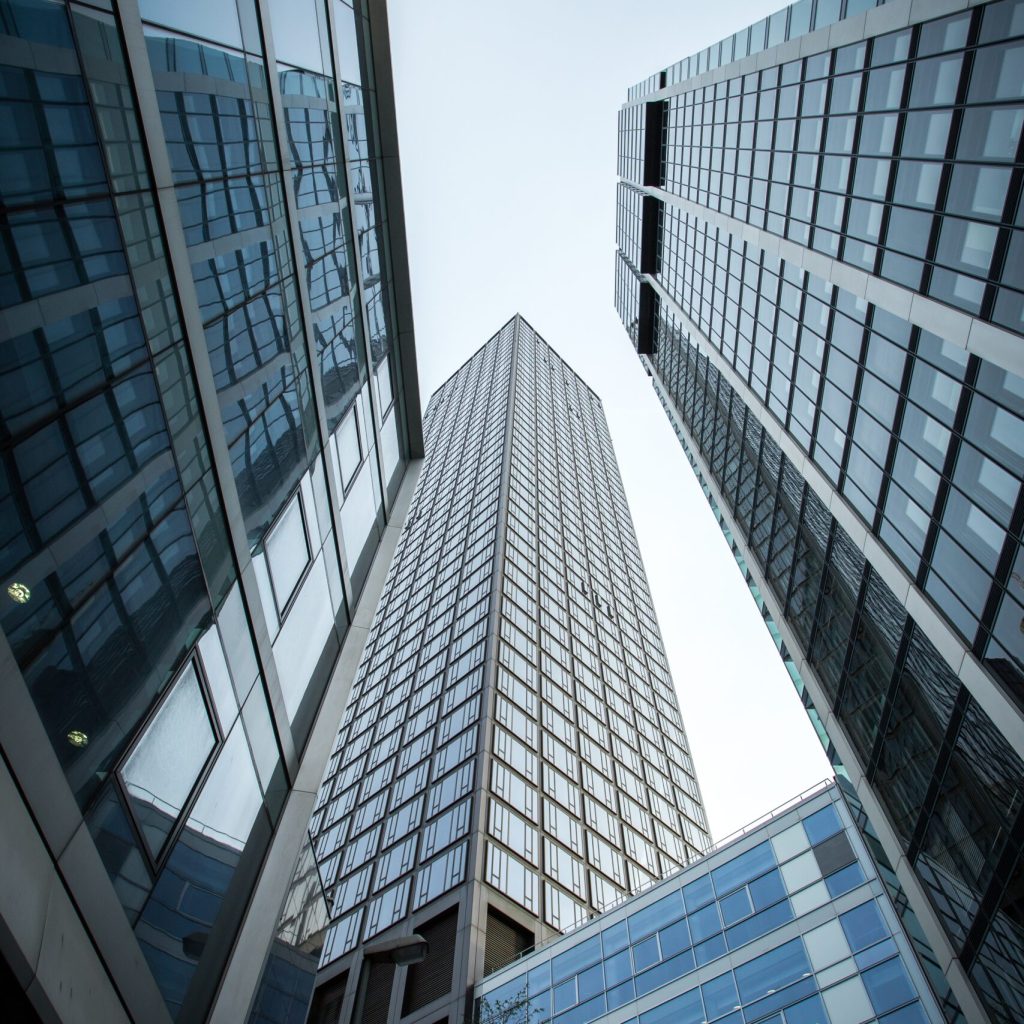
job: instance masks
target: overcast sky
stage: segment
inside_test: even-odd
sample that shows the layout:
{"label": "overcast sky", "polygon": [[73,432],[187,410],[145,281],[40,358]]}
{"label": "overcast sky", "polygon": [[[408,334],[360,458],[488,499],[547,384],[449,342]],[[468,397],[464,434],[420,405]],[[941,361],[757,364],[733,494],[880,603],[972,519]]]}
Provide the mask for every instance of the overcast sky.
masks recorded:
{"label": "overcast sky", "polygon": [[820,746],[700,488],[613,308],[617,112],[630,85],[779,8],[779,2],[727,0],[389,0],[389,12],[422,401],[517,311],[569,362],[603,400],[680,701],[713,835],[716,841],[831,774]]}

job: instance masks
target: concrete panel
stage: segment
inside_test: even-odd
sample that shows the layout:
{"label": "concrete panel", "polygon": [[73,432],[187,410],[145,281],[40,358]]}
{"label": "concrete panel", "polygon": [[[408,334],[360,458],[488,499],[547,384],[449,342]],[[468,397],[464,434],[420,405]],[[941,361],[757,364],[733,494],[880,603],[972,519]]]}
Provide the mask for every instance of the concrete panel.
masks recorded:
{"label": "concrete panel", "polygon": [[83,822],[60,857],[58,865],[68,887],[73,892],[78,911],[87,922],[94,942],[100,951],[118,989],[135,1019],[149,1022],[170,1024],[171,1019],[163,999],[103,864],[87,826]]}
{"label": "concrete panel", "polygon": [[900,29],[907,26],[910,22],[911,15],[910,4],[906,2],[886,4],[868,11],[864,15],[865,20],[864,25],[865,37],[871,37]]}
{"label": "concrete panel", "polygon": [[971,325],[966,348],[984,359],[989,360],[1019,376],[1024,376],[1024,340],[1018,335],[991,324],[976,320]]}
{"label": "concrete panel", "polygon": [[[131,1024],[131,1020],[116,993],[65,890],[60,885],[53,885],[50,890],[36,975],[38,984],[47,997],[63,1024]],[[153,1024],[170,1020],[165,1011],[162,1018],[156,1018]]]}
{"label": "concrete panel", "polygon": [[0,942],[0,948],[23,984],[27,985],[35,969],[42,943],[46,910],[55,876],[51,861],[5,763],[0,762],[0,821],[4,822],[0,834],[0,863],[4,864],[0,878],[0,916],[10,934],[10,942]]}
{"label": "concrete panel", "polygon": [[925,329],[960,347],[965,349],[972,321],[971,317],[952,308],[936,302],[922,295],[915,295],[911,307],[911,320]]}

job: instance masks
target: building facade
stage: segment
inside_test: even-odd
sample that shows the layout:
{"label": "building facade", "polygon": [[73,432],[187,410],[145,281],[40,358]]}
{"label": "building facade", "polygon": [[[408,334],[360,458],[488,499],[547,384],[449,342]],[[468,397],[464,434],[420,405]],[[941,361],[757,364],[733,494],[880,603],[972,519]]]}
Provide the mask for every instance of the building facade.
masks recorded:
{"label": "building facade", "polygon": [[603,1024],[739,1024],[756,1021],[795,1024],[939,1024],[944,1021],[870,855],[836,784],[830,784],[778,811],[697,862],[582,927],[487,977],[476,988],[480,1024],[585,1024],[600,1019]]}
{"label": "building facade", "polygon": [[425,461],[309,828],[333,920],[325,935],[313,1021],[349,1020],[366,943],[417,932],[429,941],[427,960],[410,968],[371,964],[365,1021],[462,1021],[473,983],[535,943],[581,923],[619,899],[697,857],[707,847],[707,822],[600,400],[525,321],[517,315],[440,388],[427,407]]}
{"label": "building facade", "polygon": [[1024,859],[1024,495],[1024,359],[1021,255],[1024,4],[803,0],[637,85],[620,112],[616,305],[819,729],[856,790],[959,1003],[970,1020],[1014,1021],[1024,1018]]}
{"label": "building facade", "polygon": [[3,827],[0,831],[0,946],[6,1006],[24,1020],[190,1021],[247,1019],[365,636],[416,475],[422,447],[384,3],[341,0],[206,0],[202,3],[1,0],[0,23],[4,132],[0,148],[0,524],[0,658]]}

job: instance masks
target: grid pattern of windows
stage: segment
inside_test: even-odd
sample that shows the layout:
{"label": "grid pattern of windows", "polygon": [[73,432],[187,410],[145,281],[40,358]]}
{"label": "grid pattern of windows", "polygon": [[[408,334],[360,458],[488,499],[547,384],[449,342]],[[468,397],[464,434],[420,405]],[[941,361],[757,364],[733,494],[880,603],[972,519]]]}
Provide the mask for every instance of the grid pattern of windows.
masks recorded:
{"label": "grid pattern of windows", "polygon": [[495,704],[495,798],[488,832],[517,857],[500,856],[503,873],[495,878],[496,886],[531,909],[541,910],[546,924],[563,930],[698,855],[707,844],[706,822],[675,696],[600,401],[545,343],[523,323],[517,347],[509,488]]}
{"label": "grid pattern of windows", "polygon": [[621,320],[635,347],[638,337],[640,279],[637,271],[619,249],[616,253],[615,272],[615,306]]}
{"label": "grid pattern of windows", "polygon": [[320,960],[325,965],[463,881],[471,820],[484,684],[484,655],[495,562],[495,548],[514,325],[510,323],[433,396],[425,420],[429,445],[419,483],[387,580],[309,828],[334,920]]}
{"label": "grid pattern of windows", "polygon": [[[640,1023],[719,1021],[731,1024],[765,1019],[795,1021],[939,1020],[920,978],[912,981],[887,902],[871,898],[872,867],[859,861],[833,802],[808,801],[804,819],[781,825],[737,855],[714,858],[712,870],[692,869],[657,887],[604,927],[594,924],[549,951],[542,950],[486,988],[478,1003],[481,1024],[507,1020],[509,1007],[536,1024],[584,1024],[661,989],[656,1007],[639,1015]],[[775,933],[771,946],[752,957],[746,948],[751,941]],[[730,954],[732,968],[715,975],[712,964]],[[802,917],[817,910],[814,928],[802,923]],[[831,915],[822,922],[820,908],[830,905]]]}
{"label": "grid pattern of windows", "polygon": [[616,239],[618,250],[634,268],[639,268],[641,264],[642,214],[644,196],[641,191],[625,182],[620,181],[618,185],[617,198]]}
{"label": "grid pattern of windows", "polygon": [[467,900],[505,897],[537,920],[533,934],[569,928],[699,856],[709,844],[704,811],[603,411],[597,397],[523,320],[516,316],[439,390],[426,411],[427,457],[309,828],[334,919],[325,939],[322,965],[337,961],[396,922],[465,883]]}
{"label": "grid pattern of windows", "polygon": [[[793,45],[740,66],[732,63],[876,6],[873,0],[803,0],[654,77],[629,95],[648,125],[663,124],[660,167],[651,167],[652,145],[624,183],[659,205],[657,235],[642,218],[640,252],[656,241],[657,259],[616,277],[616,306],[638,350],[650,359],[656,387],[741,563],[756,599],[787,630],[781,653],[813,669],[816,729],[832,716],[886,812],[886,824],[923,881],[937,916],[994,1020],[1021,1017],[1020,908],[1009,894],[1021,869],[1021,755],[1000,717],[981,712],[989,696],[1024,706],[1024,459],[1024,380],[1006,369],[1024,302],[1016,252],[1021,249],[1024,3],[999,0],[893,30],[881,13],[808,40],[799,59]],[[946,340],[943,314],[930,300],[958,307],[948,320],[1004,341],[1007,354],[981,358]],[[770,235],[789,240],[816,273],[776,256]],[[628,268],[629,212],[619,198],[621,268]],[[863,278],[863,271],[883,306],[864,301]],[[811,705],[795,665],[790,672]],[[911,582],[894,594],[901,573]]]}
{"label": "grid pattern of windows", "polygon": [[1021,549],[1020,482],[1024,469],[1018,438],[1024,435],[1024,380],[983,361],[809,273],[689,214],[663,209],[660,281],[682,310],[723,355],[754,394],[793,437],[992,671],[1024,698],[1024,636],[1017,627],[1024,614],[1011,585]]}
{"label": "grid pattern of windows", "polygon": [[[256,545],[298,481],[306,465],[305,419],[309,430],[311,390],[301,385],[306,367],[278,165],[272,156],[269,99],[263,61],[208,44],[199,45],[149,29],[149,50],[177,193],[229,450],[251,545]],[[240,145],[225,145],[224,137],[244,139]]]}
{"label": "grid pattern of windows", "polygon": [[1019,85],[1024,69],[1024,6],[1008,0],[691,91],[668,100],[663,159],[663,187],[685,198],[784,237],[1017,332],[1024,327],[1024,284],[1015,255],[1024,251],[1024,232],[1019,216],[1022,111]]}
{"label": "grid pattern of windows", "polygon": [[621,109],[618,116],[618,172],[620,177],[630,181],[639,182],[643,181],[644,150],[646,134],[644,109],[641,105]]}
{"label": "grid pattern of windows", "polygon": [[746,544],[746,550],[769,582],[776,607],[795,634],[867,774],[952,939],[983,989],[1005,991],[1018,1006],[1024,986],[1019,970],[1005,965],[1024,959],[1016,929],[1020,914],[1004,888],[1021,868],[1017,833],[1024,818],[1024,763],[946,665],[939,653],[750,411],[705,356],[669,322],[663,318],[654,365]]}
{"label": "grid pattern of windows", "polygon": [[1021,546],[1020,481],[1024,468],[1018,441],[1024,433],[1024,381],[983,361],[807,272],[690,215],[663,210],[661,280],[672,298],[722,353],[744,383],[809,454],[820,469],[994,672],[1024,694],[1024,643],[1018,626],[1022,616],[1011,585]]}
{"label": "grid pattern of windows", "polygon": [[[173,1016],[204,1017],[216,996],[259,864],[273,841],[287,846],[294,836],[275,833],[288,785],[281,751],[302,752],[403,473],[406,436],[398,354],[386,325],[384,260],[375,255],[355,274],[345,160],[365,166],[377,147],[374,124],[359,129],[359,154],[341,144],[334,56],[328,41],[326,0],[269,0],[269,20],[229,4],[80,4],[62,0],[0,0],[0,102],[6,127],[0,158],[0,468],[2,627],[18,666],[5,668],[11,688],[25,686],[83,818],[36,816],[41,834],[89,834],[113,884],[111,907],[83,897],[81,872],[61,878],[89,934],[99,917],[125,913],[139,946],[104,964],[129,1016],[150,1019],[132,1000],[158,989]],[[345,35],[344,95],[373,93],[358,52],[370,41],[364,12],[334,0],[335,42]],[[23,781],[28,809],[50,798],[51,772],[5,748],[5,761]],[[385,249],[386,217],[373,199],[376,239],[367,251]],[[153,972],[141,989],[123,976],[142,962]],[[303,27],[273,38],[283,16]]]}
{"label": "grid pattern of windows", "polygon": [[[798,0],[792,4],[690,57],[677,62],[663,72],[663,82],[671,85],[758,53],[811,31],[823,29],[845,18],[857,15],[883,4],[886,0]],[[630,98],[646,95],[656,87],[657,79],[655,75],[653,87],[644,88],[642,83],[630,91]]]}

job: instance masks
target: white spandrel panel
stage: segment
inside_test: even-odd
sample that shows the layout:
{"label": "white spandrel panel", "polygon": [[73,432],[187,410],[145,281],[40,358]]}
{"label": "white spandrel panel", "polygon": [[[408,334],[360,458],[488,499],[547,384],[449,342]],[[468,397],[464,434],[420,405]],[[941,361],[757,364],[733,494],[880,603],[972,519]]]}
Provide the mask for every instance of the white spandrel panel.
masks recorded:
{"label": "white spandrel panel", "polygon": [[400,458],[400,451],[397,427],[397,417],[393,406],[384,422],[381,432],[381,453],[385,480],[389,481],[398,466]]}
{"label": "white spandrel panel", "polygon": [[325,555],[321,554],[301,584],[273,646],[278,672],[289,720],[294,718],[333,625],[332,603],[324,561]]}
{"label": "white spandrel panel", "polygon": [[355,564],[365,545],[376,516],[372,482],[373,467],[370,460],[366,460],[357,473],[349,491],[344,498],[340,512],[343,542],[347,561],[350,566]]}

